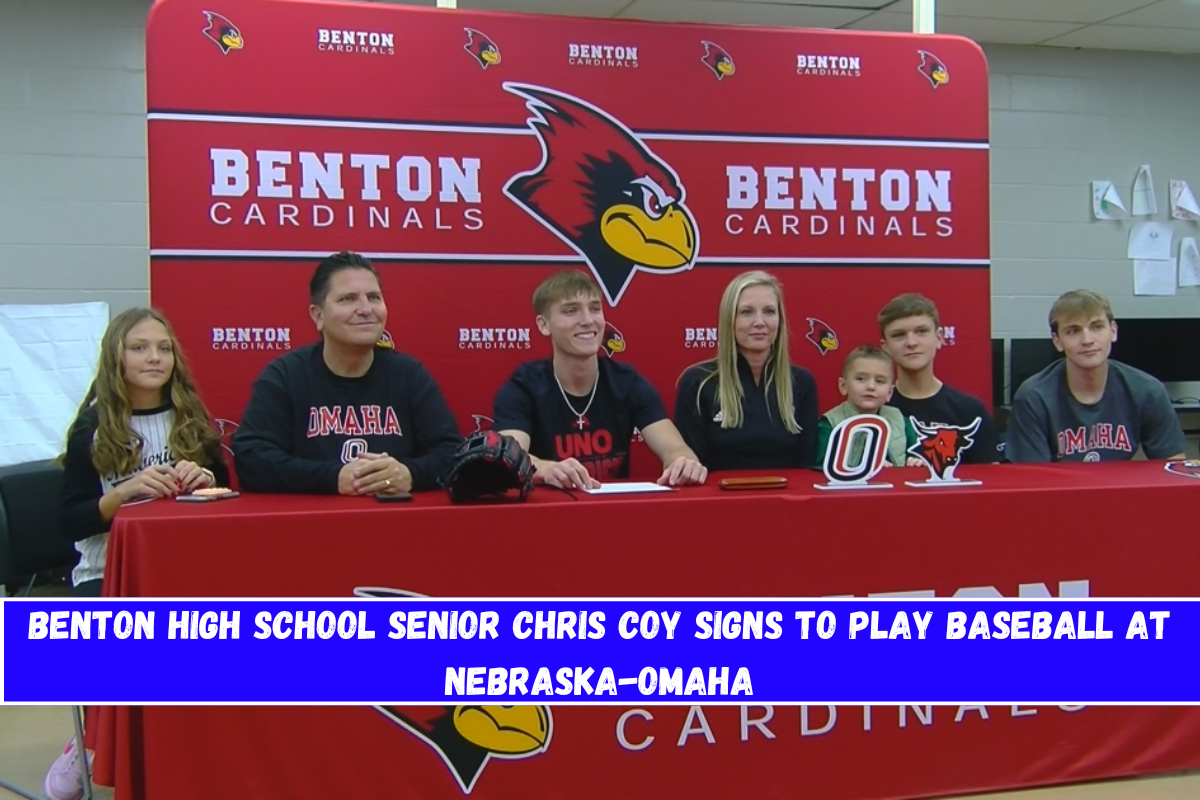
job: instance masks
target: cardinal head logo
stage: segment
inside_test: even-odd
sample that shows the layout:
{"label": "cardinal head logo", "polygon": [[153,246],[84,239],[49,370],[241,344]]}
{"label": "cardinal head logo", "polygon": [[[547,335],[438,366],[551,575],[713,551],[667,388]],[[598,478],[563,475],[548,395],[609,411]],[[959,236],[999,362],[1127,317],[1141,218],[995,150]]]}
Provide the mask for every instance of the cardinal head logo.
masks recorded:
{"label": "cardinal head logo", "polygon": [[814,345],[822,356],[833,350],[837,350],[839,345],[838,336],[832,327],[818,318],[812,317],[807,317],[810,327],[805,338]]}
{"label": "cardinal head logo", "polygon": [[378,710],[430,747],[439,755],[465,794],[470,794],[491,759],[526,759],[539,755],[549,747],[552,731],[551,709],[546,706],[459,705],[455,706],[377,706]]}
{"label": "cardinal head logo", "polygon": [[693,268],[699,247],[697,225],[686,203],[685,190],[676,172],[614,116],[577,97],[539,86],[506,82],[504,89],[525,99],[532,116],[526,121],[540,144],[542,156],[539,166],[512,177],[504,187],[505,194],[582,257],[589,266],[610,306],[616,306],[636,273],[669,274]]}
{"label": "cardinal head logo", "polygon": [[718,81],[730,76],[736,72],[732,56],[718,44],[708,41],[701,41],[705,51],[701,61],[712,70]]}
{"label": "cardinal head logo", "polygon": [[486,70],[490,66],[497,66],[502,59],[498,45],[484,33],[472,28],[463,28],[467,36],[467,41],[463,48],[467,53],[474,57],[481,67]]}
{"label": "cardinal head logo", "polygon": [[208,24],[201,32],[214,43],[221,51],[225,56],[234,50],[244,49],[244,40],[240,30],[232,21],[218,13],[204,10],[203,14]]}
{"label": "cardinal head logo", "polygon": [[942,61],[927,51],[919,50],[918,54],[921,60],[917,70],[928,79],[930,83],[935,89],[948,83],[950,78],[948,69]]}

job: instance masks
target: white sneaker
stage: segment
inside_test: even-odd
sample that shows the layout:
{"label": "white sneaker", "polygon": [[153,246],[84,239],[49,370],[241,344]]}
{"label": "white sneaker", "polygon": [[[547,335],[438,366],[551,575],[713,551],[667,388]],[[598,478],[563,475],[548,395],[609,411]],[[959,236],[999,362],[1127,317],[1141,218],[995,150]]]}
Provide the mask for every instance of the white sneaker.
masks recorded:
{"label": "white sneaker", "polygon": [[[78,759],[79,751],[73,738],[66,746],[63,752],[51,766],[44,780],[44,792],[50,800],[80,800],[83,795],[83,780]],[[95,753],[87,751],[89,772]]]}

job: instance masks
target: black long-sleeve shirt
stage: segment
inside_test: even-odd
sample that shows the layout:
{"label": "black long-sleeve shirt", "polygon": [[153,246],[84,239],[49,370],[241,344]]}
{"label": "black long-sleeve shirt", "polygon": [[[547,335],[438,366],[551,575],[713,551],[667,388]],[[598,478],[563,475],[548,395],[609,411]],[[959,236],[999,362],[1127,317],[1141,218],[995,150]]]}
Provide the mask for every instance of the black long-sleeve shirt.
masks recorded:
{"label": "black long-sleeve shirt", "polygon": [[[143,438],[142,461],[126,475],[100,475],[92,462],[92,446],[98,423],[98,412],[94,406],[86,409],[78,416],[69,432],[65,457],[60,512],[63,532],[74,541],[81,558],[72,575],[76,584],[102,577],[106,555],[107,537],[112,522],[103,520],[99,510],[99,503],[104,494],[149,466],[175,464],[178,459],[170,449],[168,439],[174,418],[174,409],[169,405],[154,409],[133,411],[129,426]],[[220,447],[214,444],[213,449],[197,464],[212,471],[217,486],[229,486],[229,471],[222,458]]]}
{"label": "black long-sleeve shirt", "polygon": [[412,471],[414,491],[436,488],[445,479],[462,436],[436,382],[420,362],[405,353],[378,347],[367,373],[354,379],[335,375],[324,362],[322,341],[293,351],[270,363],[255,382],[250,400],[232,442],[240,486],[248,492],[337,494],[339,470],[364,452],[386,453]]}
{"label": "black long-sleeve shirt", "polygon": [[790,410],[801,430],[797,435],[789,432],[785,426],[778,405],[773,384],[768,388],[765,380],[756,385],[748,363],[739,355],[737,359],[739,377],[744,394],[742,406],[742,425],[738,428],[722,428],[716,376],[700,386],[705,377],[715,369],[715,363],[711,362],[688,369],[680,380],[675,407],[675,423],[685,441],[696,454],[700,462],[712,471],[760,469],[810,468],[815,456],[818,414],[817,388],[813,376],[802,367],[791,365],[793,406]]}

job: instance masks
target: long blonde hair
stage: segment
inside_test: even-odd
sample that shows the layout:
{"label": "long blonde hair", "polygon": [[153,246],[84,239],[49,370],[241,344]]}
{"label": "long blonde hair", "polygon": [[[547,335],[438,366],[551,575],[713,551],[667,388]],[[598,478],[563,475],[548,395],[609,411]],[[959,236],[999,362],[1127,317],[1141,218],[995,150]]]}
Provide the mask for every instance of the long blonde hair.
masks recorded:
{"label": "long blonde hair", "polygon": [[788,351],[788,326],[781,285],[775,277],[763,271],[751,271],[739,275],[728,284],[720,301],[715,368],[701,381],[696,400],[698,410],[700,394],[705,384],[713,378],[717,379],[717,399],[723,429],[741,428],[742,423],[744,394],[737,367],[738,352],[735,334],[738,303],[744,290],[760,286],[770,287],[775,295],[779,319],[778,330],[764,374],[765,385],[769,391],[773,384],[776,400],[786,429],[793,434],[800,433],[800,427],[794,418],[791,367]]}
{"label": "long blonde hair", "polygon": [[91,454],[91,461],[99,474],[128,474],[141,466],[143,440],[130,426],[132,411],[124,376],[125,339],[131,329],[149,318],[164,325],[170,340],[174,358],[174,366],[162,393],[175,413],[167,441],[175,458],[205,465],[218,450],[219,438],[197,393],[186,361],[170,324],[159,312],[145,308],[134,308],[122,312],[112,319],[103,336],[97,374],[78,410],[77,417],[94,405],[99,418]]}

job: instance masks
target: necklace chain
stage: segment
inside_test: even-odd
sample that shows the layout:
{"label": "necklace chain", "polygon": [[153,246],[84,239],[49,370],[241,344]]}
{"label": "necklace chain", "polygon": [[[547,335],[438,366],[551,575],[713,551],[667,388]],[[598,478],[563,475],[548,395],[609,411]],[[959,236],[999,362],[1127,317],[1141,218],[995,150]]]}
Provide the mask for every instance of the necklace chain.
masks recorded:
{"label": "necklace chain", "polygon": [[568,406],[572,413],[577,416],[577,426],[581,431],[586,423],[585,417],[593,402],[595,397],[599,381],[599,373],[598,371],[587,403],[582,412],[577,411],[571,402],[556,372],[555,371],[554,375],[564,401]]}

